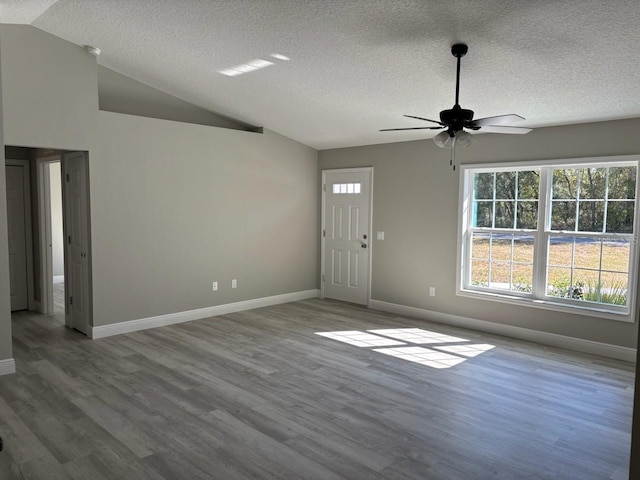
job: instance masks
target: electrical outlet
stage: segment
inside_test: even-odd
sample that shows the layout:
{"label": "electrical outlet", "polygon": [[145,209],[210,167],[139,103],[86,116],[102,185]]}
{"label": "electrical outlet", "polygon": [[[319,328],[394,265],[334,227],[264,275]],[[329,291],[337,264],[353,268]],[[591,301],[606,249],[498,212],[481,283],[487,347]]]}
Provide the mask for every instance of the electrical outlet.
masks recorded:
{"label": "electrical outlet", "polygon": [[233,289],[237,288],[237,279],[232,279],[231,286]]}
{"label": "electrical outlet", "polygon": [[215,281],[213,282],[212,283],[212,291],[217,291],[218,289],[218,283],[219,282]]}
{"label": "electrical outlet", "polygon": [[435,287],[430,287],[429,291],[429,295],[431,296],[435,296],[436,295],[436,291]]}

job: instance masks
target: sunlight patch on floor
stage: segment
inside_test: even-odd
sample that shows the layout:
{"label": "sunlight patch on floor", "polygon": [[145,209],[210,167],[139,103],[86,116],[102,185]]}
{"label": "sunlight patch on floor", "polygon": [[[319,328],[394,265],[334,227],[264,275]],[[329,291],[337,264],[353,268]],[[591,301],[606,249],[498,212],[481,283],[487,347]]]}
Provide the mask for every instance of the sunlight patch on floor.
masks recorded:
{"label": "sunlight patch on floor", "polygon": [[444,343],[467,342],[468,340],[439,333],[425,330],[418,328],[406,328],[402,329],[389,329],[367,330],[372,333],[382,335],[410,343],[419,344],[439,344]]}
{"label": "sunlight patch on floor", "polygon": [[417,328],[399,328],[395,329],[378,329],[365,331],[350,331],[316,332],[314,334],[327,338],[359,347],[385,347],[410,344],[428,344],[431,348],[408,346],[389,348],[374,348],[373,351],[423,365],[438,369],[446,369],[460,364],[496,347],[489,344],[472,344],[466,339]]}
{"label": "sunlight patch on floor", "polygon": [[463,363],[466,359],[443,352],[428,349],[421,347],[401,347],[399,348],[374,349],[374,351],[388,355],[394,356],[408,361],[440,369],[447,368]]}
{"label": "sunlight patch on floor", "polygon": [[387,338],[382,337],[359,331],[339,331],[337,332],[321,332],[315,333],[318,335],[352,345],[360,347],[373,347],[399,345],[405,345],[405,343]]}
{"label": "sunlight patch on floor", "polygon": [[439,346],[433,347],[439,350],[452,353],[466,357],[474,357],[494,348],[496,348],[492,345],[486,344],[468,344],[464,345],[459,345]]}

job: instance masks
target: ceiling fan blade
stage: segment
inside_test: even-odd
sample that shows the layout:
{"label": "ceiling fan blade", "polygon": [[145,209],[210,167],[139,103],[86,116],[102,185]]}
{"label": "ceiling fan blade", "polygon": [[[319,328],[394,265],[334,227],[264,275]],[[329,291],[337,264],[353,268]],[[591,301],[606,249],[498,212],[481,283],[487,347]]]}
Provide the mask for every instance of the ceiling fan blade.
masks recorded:
{"label": "ceiling fan blade", "polygon": [[432,130],[439,130],[445,127],[443,126],[441,127],[419,127],[399,128],[383,129],[379,130],[380,132],[387,131],[392,131],[411,130],[421,130],[425,129]]}
{"label": "ceiling fan blade", "polygon": [[436,123],[443,126],[445,125],[442,122],[426,118],[416,116],[408,115],[404,115],[405,117],[412,118],[425,121]]}
{"label": "ceiling fan blade", "polygon": [[482,118],[470,121],[468,126],[481,126],[490,125],[495,126],[508,125],[514,122],[524,120],[524,117],[514,114],[510,114],[508,115],[504,115],[489,117]]}
{"label": "ceiling fan blade", "polygon": [[479,131],[486,133],[514,134],[524,134],[528,133],[533,130],[531,128],[521,127],[506,126],[496,125],[488,125],[482,127]]}

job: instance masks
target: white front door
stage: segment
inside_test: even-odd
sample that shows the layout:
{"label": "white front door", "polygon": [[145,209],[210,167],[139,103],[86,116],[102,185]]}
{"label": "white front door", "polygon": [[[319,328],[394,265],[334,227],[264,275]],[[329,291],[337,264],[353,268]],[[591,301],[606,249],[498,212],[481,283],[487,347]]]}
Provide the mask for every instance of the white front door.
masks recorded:
{"label": "white front door", "polygon": [[65,261],[66,265],[65,278],[65,291],[67,300],[66,317],[67,325],[87,334],[89,328],[90,304],[89,223],[89,213],[88,168],[86,154],[82,152],[64,153],[63,158],[64,179],[65,185],[64,191],[65,217],[64,221],[66,240]]}
{"label": "white front door", "polygon": [[28,290],[26,212],[24,181],[25,170],[24,166],[9,165],[5,166],[6,174],[7,213],[8,229],[8,239],[10,274],[10,299],[12,311],[28,309]]}
{"label": "white front door", "polygon": [[324,297],[360,304],[368,304],[370,279],[370,249],[372,168],[359,168],[357,169],[331,170],[323,171],[323,186],[322,293]]}

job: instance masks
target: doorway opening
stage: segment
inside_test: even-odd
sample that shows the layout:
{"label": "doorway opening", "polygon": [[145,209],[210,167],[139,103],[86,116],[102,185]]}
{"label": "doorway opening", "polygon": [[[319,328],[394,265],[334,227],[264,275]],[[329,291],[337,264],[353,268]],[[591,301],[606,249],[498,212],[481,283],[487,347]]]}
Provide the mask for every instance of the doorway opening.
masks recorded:
{"label": "doorway opening", "polygon": [[[62,324],[88,335],[92,324],[91,273],[88,152],[6,146],[5,151],[7,175],[12,177],[7,184],[7,216],[9,220],[10,254],[12,312],[16,312],[14,320],[25,314],[32,315],[37,312],[46,315]],[[23,188],[16,189],[21,179]],[[25,290],[28,301],[23,300]],[[21,166],[20,172],[14,169]]]}
{"label": "doorway opening", "polygon": [[41,208],[41,222],[43,237],[41,248],[43,256],[44,269],[43,288],[47,290],[47,294],[43,296],[43,302],[42,313],[53,314],[57,317],[65,318],[65,297],[64,268],[65,262],[64,247],[62,185],[61,160],[60,155],[43,158],[37,166],[40,170],[39,175],[41,182],[38,190],[42,193],[40,202]]}

